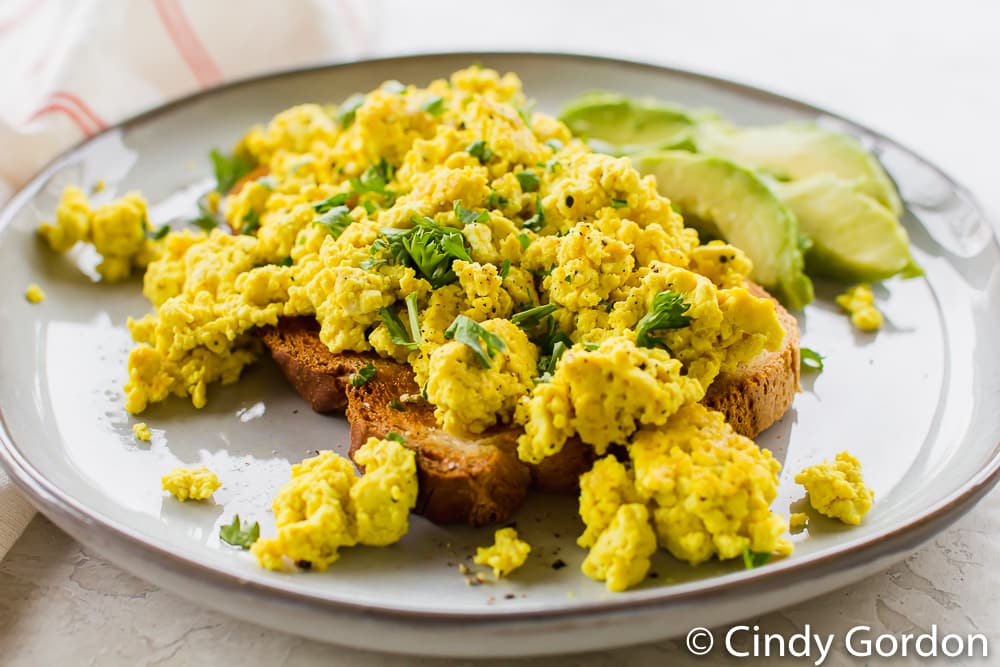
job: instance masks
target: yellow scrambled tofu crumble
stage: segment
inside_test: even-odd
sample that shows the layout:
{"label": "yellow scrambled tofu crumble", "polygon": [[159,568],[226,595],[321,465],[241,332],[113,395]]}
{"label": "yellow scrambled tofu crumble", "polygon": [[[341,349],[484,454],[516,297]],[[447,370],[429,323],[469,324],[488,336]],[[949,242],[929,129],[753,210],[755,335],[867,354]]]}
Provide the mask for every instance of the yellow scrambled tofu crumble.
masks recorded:
{"label": "yellow scrambled tofu crumble", "polygon": [[488,547],[479,547],[474,557],[474,563],[491,567],[494,574],[497,578],[506,576],[523,565],[526,561],[531,549],[528,543],[520,539],[516,530],[510,526],[496,531],[494,537],[494,544]]}
{"label": "yellow scrambled tofu crumble", "polygon": [[870,332],[879,330],[882,326],[884,317],[875,305],[873,292],[870,284],[860,284],[850,288],[844,293],[836,297],[836,302],[849,314],[852,324],[861,331]]}
{"label": "yellow scrambled tofu crumble", "polygon": [[254,542],[251,550],[261,566],[273,570],[283,570],[297,564],[321,572],[339,559],[340,549],[357,545],[386,546],[395,543],[405,535],[409,527],[408,516],[416,501],[417,487],[415,456],[413,452],[397,442],[371,438],[354,454],[357,463],[365,468],[365,475],[358,477],[351,461],[328,450],[291,467],[291,480],[283,486],[273,501],[277,534]]}
{"label": "yellow scrambled tofu crumble", "polygon": [[[255,330],[294,315],[316,318],[321,342],[332,352],[370,352],[409,365],[441,429],[459,438],[502,424],[520,426],[516,452],[523,462],[540,463],[575,438],[592,448],[598,462],[580,479],[579,509],[585,528],[577,543],[589,551],[581,569],[616,592],[643,582],[657,547],[688,563],[791,551],[787,521],[769,508],[777,494],[779,464],[768,451],[734,432],[721,415],[699,404],[715,378],[781,346],[784,335],[773,302],[746,289],[751,263],[742,251],[719,241],[702,244],[649,176],[642,177],[627,159],[595,153],[557,119],[529,109],[518,77],[472,66],[422,88],[389,82],[341,107],[312,104],[294,106],[248,132],[236,146],[235,157],[254,170],[233,189],[207,197],[205,208],[226,223],[208,232],[184,228],[150,234],[145,201],[136,192],[93,209],[80,188],[67,187],[54,218],[38,230],[54,251],[65,252],[79,242],[90,243],[103,258],[97,270],[109,283],[144,268],[142,289],[153,310],[127,323],[135,345],[129,354],[125,406],[134,415],[173,395],[205,407],[211,385],[233,383],[262,352]],[[327,450],[292,467],[291,478],[273,499],[276,533],[253,542],[252,552],[262,567],[280,571],[298,565],[325,571],[347,546],[387,546],[403,538],[417,497],[415,452],[392,440],[370,439],[353,457],[366,472],[359,478],[349,460]],[[864,514],[859,475],[839,468],[841,483],[825,473],[803,471],[812,500],[841,518]],[[522,565],[531,548],[506,528],[475,556],[500,577]],[[173,471],[162,485],[182,500],[208,497],[220,484],[203,468]],[[874,323],[871,291],[853,291],[847,308],[861,329]]]}
{"label": "yellow scrambled tofu crumble", "polygon": [[25,289],[25,299],[32,304],[38,304],[44,301],[46,295],[42,288],[39,285],[32,283]]}
{"label": "yellow scrambled tofu crumble", "polygon": [[151,430],[145,422],[140,422],[133,424],[132,429],[133,434],[136,439],[147,442],[151,440],[152,436]]}
{"label": "yellow scrambled tofu crumble", "polygon": [[864,484],[860,462],[848,452],[837,453],[834,461],[827,461],[804,469],[795,476],[795,482],[803,486],[807,493],[811,507],[821,514],[851,525],[858,525],[874,503],[874,492]]}
{"label": "yellow scrambled tofu crumble", "polygon": [[206,467],[202,466],[195,468],[176,468],[161,478],[162,489],[169,492],[182,502],[189,500],[201,501],[210,498],[221,485],[215,473]]}

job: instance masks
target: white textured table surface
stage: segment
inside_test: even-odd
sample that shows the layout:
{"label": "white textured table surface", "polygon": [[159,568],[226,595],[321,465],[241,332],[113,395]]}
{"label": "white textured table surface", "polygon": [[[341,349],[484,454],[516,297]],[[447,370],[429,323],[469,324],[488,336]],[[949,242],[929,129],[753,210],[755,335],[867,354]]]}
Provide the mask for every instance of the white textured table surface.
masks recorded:
{"label": "white textured table surface", "polygon": [[[478,6],[468,2],[382,3],[372,52],[387,53],[440,50],[539,49],[607,54],[695,69],[759,85],[837,111],[881,131],[922,153],[971,188],[995,223],[1000,217],[1000,193],[996,154],[1000,153],[1000,4],[966,0],[946,3],[878,1],[824,4],[785,0],[765,4],[710,2],[699,3],[577,2],[570,14],[553,3],[509,1]],[[315,643],[236,621],[188,603],[153,585],[134,578],[81,547],[39,516],[0,565],[0,663],[24,665],[103,664],[433,665],[445,662],[364,653]],[[809,623],[815,630],[841,636],[854,625],[870,625],[874,632],[920,633],[935,623],[942,632],[981,633],[990,638],[991,664],[1000,653],[1000,494],[996,491],[957,524],[901,563],[853,586],[758,619],[747,609],[748,621],[764,631],[789,635]],[[691,659],[681,640],[650,646],[543,661],[555,665],[659,665]],[[847,664],[860,660],[839,652],[823,664]],[[727,661],[718,650],[696,662],[707,665]]]}

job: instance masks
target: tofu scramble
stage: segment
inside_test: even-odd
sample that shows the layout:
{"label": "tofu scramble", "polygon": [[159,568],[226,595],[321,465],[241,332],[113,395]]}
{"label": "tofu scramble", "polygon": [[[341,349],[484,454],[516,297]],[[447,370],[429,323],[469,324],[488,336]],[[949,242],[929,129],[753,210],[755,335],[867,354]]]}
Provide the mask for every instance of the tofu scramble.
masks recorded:
{"label": "tofu scramble", "polygon": [[[227,225],[211,230],[148,230],[146,203],[136,192],[92,210],[82,190],[67,187],[53,221],[38,230],[54,250],[63,252],[79,241],[91,243],[104,259],[97,269],[105,281],[121,280],[138,268],[153,312],[127,323],[136,344],[129,355],[125,405],[133,415],[171,396],[187,397],[197,409],[206,405],[210,385],[233,383],[263,352],[254,330],[289,316],[315,317],[322,342],[333,352],[369,352],[410,365],[442,429],[457,435],[481,433],[497,424],[519,425],[518,456],[537,464],[577,437],[602,457],[581,479],[580,512],[586,528],[578,543],[589,550],[582,571],[616,591],[641,583],[657,546],[690,563],[737,558],[747,552],[789,554],[786,519],[768,509],[776,494],[780,464],[699,402],[716,377],[781,346],[784,334],[772,301],[751,295],[745,283],[752,264],[740,249],[715,241],[703,245],[649,176],[642,178],[626,159],[593,152],[554,117],[531,110],[516,76],[473,66],[421,88],[390,81],[337,107],[308,104],[292,107],[244,135],[234,157],[254,170],[216,203]],[[293,467],[292,478],[274,501],[278,535],[257,541],[251,549],[263,566],[275,570],[304,561],[320,571],[334,562],[343,546],[392,544],[404,534],[417,491],[413,452],[396,442],[371,440],[357,453],[368,471],[359,480],[348,461],[328,451]],[[502,572],[521,564],[486,553],[482,560]],[[526,558],[527,548],[501,550]],[[183,478],[169,483],[184,493]]]}

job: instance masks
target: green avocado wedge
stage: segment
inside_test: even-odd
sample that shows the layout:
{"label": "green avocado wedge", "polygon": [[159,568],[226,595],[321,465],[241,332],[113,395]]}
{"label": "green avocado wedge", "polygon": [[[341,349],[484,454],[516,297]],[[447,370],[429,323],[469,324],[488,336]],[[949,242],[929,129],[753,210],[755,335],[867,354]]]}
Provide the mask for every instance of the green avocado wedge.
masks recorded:
{"label": "green avocado wedge", "polygon": [[593,150],[618,156],[638,152],[662,149],[675,149],[694,150],[693,139],[697,118],[688,111],[651,100],[633,99],[617,93],[592,91],[575,98],[565,105],[559,119],[566,124],[575,136],[585,139]]}
{"label": "green avocado wedge", "polygon": [[865,150],[854,137],[807,123],[789,123],[771,126],[739,128],[723,122],[707,122],[699,125],[695,141],[699,152],[721,156],[752,168],[761,170],[782,181],[794,181],[822,174],[830,174],[857,183],[861,191],[877,200],[897,217],[902,214],[902,204],[896,188],[876,158]]}
{"label": "green avocado wedge", "polygon": [[806,265],[810,275],[820,275],[848,282],[875,282],[899,274],[908,277],[922,275],[922,271],[912,258],[907,233],[892,212],[872,197],[856,182],[848,181],[829,174],[824,174],[801,180],[778,184],[774,187],[782,200],[797,217],[800,228],[813,242],[806,255]]}
{"label": "green avocado wedge", "polygon": [[800,309],[813,300],[813,284],[804,273],[804,263],[797,220],[766,182],[751,170],[723,158],[680,151],[660,151],[633,156],[633,164],[642,173],[656,176],[658,191],[679,207],[687,222],[704,235],[719,236],[743,250],[753,262],[754,267],[750,277],[773,293],[787,308]]}

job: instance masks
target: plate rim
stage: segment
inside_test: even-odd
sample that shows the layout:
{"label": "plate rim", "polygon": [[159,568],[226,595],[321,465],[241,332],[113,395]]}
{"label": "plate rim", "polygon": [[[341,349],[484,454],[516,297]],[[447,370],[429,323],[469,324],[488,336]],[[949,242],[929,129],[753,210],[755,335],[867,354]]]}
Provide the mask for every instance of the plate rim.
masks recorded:
{"label": "plate rim", "polygon": [[[0,404],[0,461],[14,482],[42,513],[54,519],[77,539],[87,531],[88,541],[112,539],[154,561],[153,565],[179,571],[192,580],[204,581],[233,593],[253,593],[276,598],[281,602],[318,607],[331,611],[351,611],[397,620],[453,620],[489,624],[541,618],[567,620],[617,612],[680,605],[719,595],[749,594],[760,588],[772,589],[775,582],[789,584],[789,576],[799,580],[823,573],[832,561],[841,567],[837,570],[850,569],[878,557],[913,549],[964,515],[1000,481],[1000,441],[995,445],[992,456],[957,489],[921,514],[884,533],[847,541],[831,551],[747,573],[743,572],[713,577],[708,585],[673,593],[669,588],[645,590],[642,595],[590,601],[569,607],[503,610],[499,608],[454,610],[411,609],[337,599],[324,595],[296,591],[268,582],[250,580],[173,551],[138,534],[65,493],[30,464],[9,432],[4,409]],[[32,186],[69,157],[103,135],[126,129],[224,91],[287,77],[374,64],[460,58],[485,61],[492,57],[521,57],[618,65],[700,82],[788,108],[836,119],[850,130],[905,153],[943,178],[952,189],[964,196],[984,221],[989,221],[974,194],[940,167],[884,134],[844,116],[760,87],[694,70],[623,58],[559,51],[456,51],[395,55],[282,69],[264,74],[244,77],[197,91],[127,117],[79,141],[55,156],[25,181],[0,210],[0,235],[10,223]],[[992,245],[998,245],[997,232],[988,224]]]}

